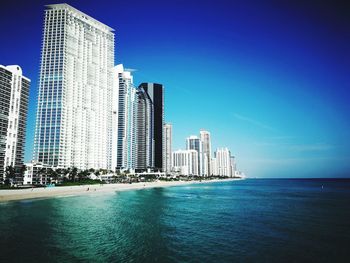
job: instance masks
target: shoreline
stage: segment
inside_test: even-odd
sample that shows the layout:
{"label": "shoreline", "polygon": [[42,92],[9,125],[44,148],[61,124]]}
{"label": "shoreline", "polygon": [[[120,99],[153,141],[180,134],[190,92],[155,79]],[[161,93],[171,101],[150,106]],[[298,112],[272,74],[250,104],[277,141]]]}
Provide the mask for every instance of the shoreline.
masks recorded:
{"label": "shoreline", "polygon": [[34,199],[43,198],[62,197],[67,196],[79,196],[89,194],[101,194],[106,193],[126,191],[133,190],[138,190],[151,188],[164,187],[169,187],[187,185],[209,183],[243,180],[239,178],[230,178],[228,179],[202,180],[203,181],[169,181],[143,182],[128,184],[117,183],[115,184],[90,185],[72,186],[53,187],[47,188],[35,188],[12,190],[0,190],[0,203],[11,201],[17,201]]}

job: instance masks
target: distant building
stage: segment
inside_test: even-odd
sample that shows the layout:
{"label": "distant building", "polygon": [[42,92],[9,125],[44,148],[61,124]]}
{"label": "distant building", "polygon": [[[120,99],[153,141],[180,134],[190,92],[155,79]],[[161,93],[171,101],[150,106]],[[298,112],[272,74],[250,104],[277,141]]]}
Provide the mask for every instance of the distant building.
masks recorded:
{"label": "distant building", "polygon": [[26,170],[24,174],[24,184],[31,184],[38,185],[49,184],[51,181],[51,179],[48,172],[50,169],[55,169],[55,168],[45,164],[32,162],[33,163],[26,163]]}
{"label": "distant building", "polygon": [[0,105],[0,182],[3,182],[6,178],[6,167],[11,166],[14,168],[15,174],[14,182],[22,184],[23,163],[27,115],[29,94],[30,80],[22,75],[22,70],[18,65],[4,66],[0,65],[0,92],[1,96]]}
{"label": "distant building", "polygon": [[167,124],[164,124],[163,134],[164,140],[163,144],[164,148],[163,153],[163,167],[164,171],[166,174],[170,174],[172,165],[172,125],[169,123],[165,123]]}
{"label": "distant building", "polygon": [[202,149],[202,141],[196,136],[192,135],[186,139],[186,149],[189,150],[193,150],[197,151],[198,155],[198,161],[197,159],[198,169],[198,175],[203,176],[202,165],[203,160]]}
{"label": "distant building", "polygon": [[174,151],[172,154],[172,165],[174,172],[178,172],[180,175],[189,176],[189,175],[193,176],[197,176],[199,175],[198,170],[198,152],[195,150],[177,150],[179,151]]}
{"label": "distant building", "polygon": [[232,171],[231,158],[231,154],[228,148],[218,148],[216,152],[215,153],[215,158],[213,159],[214,165],[214,175],[219,176],[232,177]]}
{"label": "distant building", "polygon": [[164,114],[164,88],[162,84],[150,83],[141,83],[138,88],[143,88],[149,96],[153,104],[154,113],[153,118],[154,145],[154,168],[159,170],[163,170],[163,136]]}
{"label": "distant building", "polygon": [[213,157],[211,159],[211,175],[216,176],[219,174],[218,172],[216,159],[217,158]]}
{"label": "distant building", "polygon": [[230,157],[231,173],[231,177],[235,177],[236,170],[236,166],[235,157],[233,156]]}
{"label": "distant building", "polygon": [[80,169],[114,169],[112,157],[113,129],[113,78],[114,56],[114,36],[113,29],[67,4],[53,4],[47,6],[45,11],[39,84],[39,92],[37,110],[33,160],[54,167],[76,167]]}
{"label": "distant building", "polygon": [[201,130],[200,133],[200,138],[202,145],[202,165],[201,163],[202,169],[202,174],[205,176],[210,176],[211,174],[211,143],[210,132],[203,130]]}

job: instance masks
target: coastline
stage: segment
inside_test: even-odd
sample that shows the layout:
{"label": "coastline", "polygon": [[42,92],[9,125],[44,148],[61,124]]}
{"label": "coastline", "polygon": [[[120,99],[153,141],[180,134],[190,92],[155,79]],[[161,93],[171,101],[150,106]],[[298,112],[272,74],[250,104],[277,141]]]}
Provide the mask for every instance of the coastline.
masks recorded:
{"label": "coastline", "polygon": [[0,190],[0,203],[4,202],[43,198],[47,198],[69,196],[77,196],[89,194],[99,194],[115,192],[134,190],[138,190],[150,188],[179,186],[184,185],[198,184],[219,182],[223,182],[241,180],[240,178],[232,178],[228,179],[205,180],[199,181],[173,181],[169,182],[165,181],[148,182],[144,182],[128,184],[116,184],[90,185],[72,186],[68,186],[45,188],[36,188],[9,190]]}

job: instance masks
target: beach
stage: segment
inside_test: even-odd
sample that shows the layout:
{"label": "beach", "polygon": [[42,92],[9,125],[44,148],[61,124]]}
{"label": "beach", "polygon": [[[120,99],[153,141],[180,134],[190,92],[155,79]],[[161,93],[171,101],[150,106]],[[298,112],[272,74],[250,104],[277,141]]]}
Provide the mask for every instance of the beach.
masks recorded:
{"label": "beach", "polygon": [[0,190],[0,202],[12,201],[29,199],[42,198],[58,197],[63,196],[71,196],[91,194],[101,194],[111,192],[115,192],[132,190],[136,190],[159,187],[167,187],[184,185],[204,183],[210,183],[237,180],[232,178],[230,179],[211,180],[193,181],[163,181],[147,182],[143,182],[128,184],[121,183],[115,184],[98,184],[90,185],[70,186],[52,187],[34,188],[22,189],[4,190]]}

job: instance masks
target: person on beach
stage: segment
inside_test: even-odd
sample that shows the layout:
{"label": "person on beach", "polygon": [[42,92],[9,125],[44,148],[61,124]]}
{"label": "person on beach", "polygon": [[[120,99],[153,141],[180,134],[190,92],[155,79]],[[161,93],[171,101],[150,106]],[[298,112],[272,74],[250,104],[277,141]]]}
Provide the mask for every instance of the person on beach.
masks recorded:
{"label": "person on beach", "polygon": [[89,191],[89,187],[88,186],[87,191]]}

